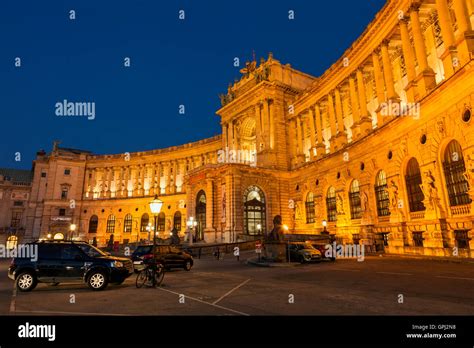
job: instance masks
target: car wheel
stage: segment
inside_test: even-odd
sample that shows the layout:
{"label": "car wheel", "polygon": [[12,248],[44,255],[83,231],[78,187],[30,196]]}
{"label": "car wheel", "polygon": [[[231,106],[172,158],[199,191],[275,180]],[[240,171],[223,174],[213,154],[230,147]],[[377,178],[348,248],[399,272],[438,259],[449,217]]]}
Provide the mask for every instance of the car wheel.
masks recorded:
{"label": "car wheel", "polygon": [[30,271],[26,271],[19,274],[16,280],[16,285],[18,290],[23,292],[27,292],[32,290],[36,287],[37,283],[37,281],[35,275]]}
{"label": "car wheel", "polygon": [[192,265],[191,261],[187,260],[189,261],[186,261],[184,266],[184,270],[189,271],[191,270],[192,266]]}
{"label": "car wheel", "polygon": [[94,271],[92,272],[91,272],[87,279],[87,283],[90,288],[95,291],[97,291],[102,290],[106,288],[108,284],[108,280],[106,274],[102,271]]}

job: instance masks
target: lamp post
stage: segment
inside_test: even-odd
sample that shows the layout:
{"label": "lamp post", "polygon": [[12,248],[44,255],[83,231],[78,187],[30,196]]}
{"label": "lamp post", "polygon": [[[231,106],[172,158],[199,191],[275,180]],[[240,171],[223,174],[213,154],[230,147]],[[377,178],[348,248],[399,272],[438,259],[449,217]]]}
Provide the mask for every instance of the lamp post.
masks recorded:
{"label": "lamp post", "polygon": [[148,232],[148,242],[152,241],[151,240],[151,236],[150,238],[151,231],[154,231],[154,227],[153,227],[151,222],[149,222],[146,228],[146,229]]}
{"label": "lamp post", "polygon": [[189,244],[192,245],[193,243],[193,231],[194,229],[197,225],[197,221],[194,220],[194,217],[191,216],[187,222],[187,226],[189,230]]}
{"label": "lamp post", "polygon": [[150,202],[149,203],[150,209],[152,213],[154,216],[154,225],[153,242],[153,246],[152,250],[153,256],[153,261],[155,261],[155,255],[156,241],[157,221],[158,214],[159,214],[163,205],[163,201],[161,201],[158,197],[158,195],[155,195],[154,199]]}
{"label": "lamp post", "polygon": [[260,235],[262,231],[262,225],[261,224],[257,224],[256,228],[257,228],[258,235]]}
{"label": "lamp post", "polygon": [[76,225],[72,223],[71,225],[70,223],[70,237],[71,241],[73,239],[73,235],[76,229]]}
{"label": "lamp post", "polygon": [[322,221],[323,231],[322,233],[324,234],[328,234],[327,227],[327,222],[328,221],[324,220]]}

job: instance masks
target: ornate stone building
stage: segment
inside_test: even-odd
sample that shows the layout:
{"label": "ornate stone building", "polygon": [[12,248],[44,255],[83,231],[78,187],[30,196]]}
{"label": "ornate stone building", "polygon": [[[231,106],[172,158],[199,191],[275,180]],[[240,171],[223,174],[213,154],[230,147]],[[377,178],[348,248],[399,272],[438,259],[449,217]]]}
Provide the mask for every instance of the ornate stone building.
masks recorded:
{"label": "ornate stone building", "polygon": [[39,154],[34,163],[34,178],[28,215],[27,235],[31,238],[43,237],[49,233],[66,233],[70,223],[78,224],[75,234],[89,240],[95,236],[101,245],[113,234],[116,241],[133,241],[148,238],[147,226],[151,218],[148,203],[156,193],[165,202],[158,223],[159,236],[166,237],[174,225],[184,234],[186,218],[194,217],[198,223],[195,233],[196,239],[208,242],[225,242],[252,238],[270,230],[273,216],[280,214],[292,234],[319,234],[324,230],[323,221],[327,221],[327,230],[344,243],[362,243],[373,249],[402,253],[472,257],[474,249],[474,122],[471,115],[474,102],[474,5],[472,0],[389,0],[357,41],[320,78],[313,77],[281,63],[270,55],[267,59],[246,64],[239,81],[229,86],[227,93],[220,96],[223,107],[216,112],[221,117],[222,135],[190,144],[159,150],[129,154],[101,155],[55,146],[51,154]]}

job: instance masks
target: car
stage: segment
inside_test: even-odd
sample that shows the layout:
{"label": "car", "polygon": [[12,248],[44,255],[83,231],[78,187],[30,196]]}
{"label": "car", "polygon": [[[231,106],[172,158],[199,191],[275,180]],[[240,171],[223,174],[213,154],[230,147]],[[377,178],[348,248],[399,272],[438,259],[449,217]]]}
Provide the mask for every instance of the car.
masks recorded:
{"label": "car", "polygon": [[325,260],[335,261],[337,259],[334,256],[326,257],[327,248],[326,248],[328,244],[323,242],[306,241],[308,242],[305,242],[321,252],[322,259]]}
{"label": "car", "polygon": [[289,257],[290,261],[297,261],[303,263],[307,263],[315,261],[319,262],[322,258],[321,252],[309,244],[302,242],[293,242],[288,245]]}
{"label": "car", "polygon": [[25,292],[33,290],[39,282],[57,285],[61,283],[82,282],[86,283],[90,289],[97,291],[105,289],[110,284],[122,284],[133,272],[133,265],[130,259],[112,256],[85,242],[64,240],[58,241],[43,240],[28,244],[37,250],[37,258],[13,258],[8,271],[8,277],[16,282],[16,286],[19,291]]}
{"label": "car", "polygon": [[[167,270],[174,268],[182,268],[187,271],[190,271],[194,263],[192,255],[172,245],[155,245],[155,255],[158,261],[162,263]],[[142,270],[145,267],[144,262],[145,257],[152,257],[152,253],[153,245],[141,245],[136,248],[132,254],[131,259],[132,259],[135,272]]]}

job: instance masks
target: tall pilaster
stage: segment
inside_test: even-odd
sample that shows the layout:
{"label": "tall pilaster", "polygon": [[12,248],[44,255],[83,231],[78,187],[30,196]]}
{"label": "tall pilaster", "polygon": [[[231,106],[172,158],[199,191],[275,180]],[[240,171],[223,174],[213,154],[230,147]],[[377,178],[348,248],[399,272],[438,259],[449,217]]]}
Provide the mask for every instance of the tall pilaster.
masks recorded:
{"label": "tall pilaster", "polygon": [[323,130],[321,116],[321,112],[319,104],[315,104],[313,109],[315,116],[316,124],[317,138],[317,142],[316,147],[317,157],[320,158],[324,155],[326,154],[326,150],[325,145],[323,142]]}
{"label": "tall pilaster", "polygon": [[436,0],[436,7],[438,15],[439,20],[439,24],[441,28],[441,34],[443,39],[445,51],[440,57],[443,62],[444,70],[445,74],[445,78],[448,78],[454,74],[455,68],[456,63],[453,62],[457,59],[457,54],[455,44],[453,25],[451,19],[450,11],[448,5],[447,0]]}
{"label": "tall pilaster", "polygon": [[[457,48],[460,61],[461,64],[464,64],[468,62],[474,54],[474,32],[472,29],[466,0],[453,0],[453,5],[456,18],[459,36],[456,41],[457,41]],[[474,6],[474,3],[471,4]]]}
{"label": "tall pilaster", "polygon": [[416,82],[418,87],[418,92],[421,99],[423,97],[436,86],[435,74],[432,68],[428,64],[426,48],[425,42],[419,17],[419,3],[414,3],[410,8],[410,18],[412,30],[415,49],[415,53],[419,70]]}
{"label": "tall pilaster", "polygon": [[366,89],[363,72],[363,68],[362,66],[357,69],[356,73],[357,79],[357,87],[359,98],[360,117],[359,126],[360,132],[360,136],[364,136],[372,130],[372,121],[368,111],[367,104]]}
{"label": "tall pilaster", "polygon": [[394,86],[393,69],[390,57],[388,48],[389,44],[389,39],[384,39],[381,45],[381,49],[383,66],[384,75],[386,84],[387,96],[388,101],[399,102],[399,97],[395,90]]}
{"label": "tall pilaster", "polygon": [[335,151],[339,148],[337,148],[336,139],[337,131],[336,122],[336,118],[333,99],[333,98],[330,92],[327,98],[327,103],[329,119],[330,124],[331,136],[330,142],[331,152]]}
{"label": "tall pilaster", "polygon": [[338,148],[342,148],[346,143],[346,138],[344,120],[343,110],[342,105],[341,96],[339,88],[335,88],[335,108],[337,123],[337,135],[336,139]]}
{"label": "tall pilaster", "polygon": [[400,20],[399,24],[402,43],[402,47],[404,58],[405,63],[407,71],[407,77],[408,81],[407,85],[405,89],[407,96],[407,101],[410,103],[414,103],[416,98],[416,84],[415,80],[416,76],[415,65],[415,55],[413,49],[411,45],[409,33],[408,28],[408,19],[409,18],[405,17]]}

